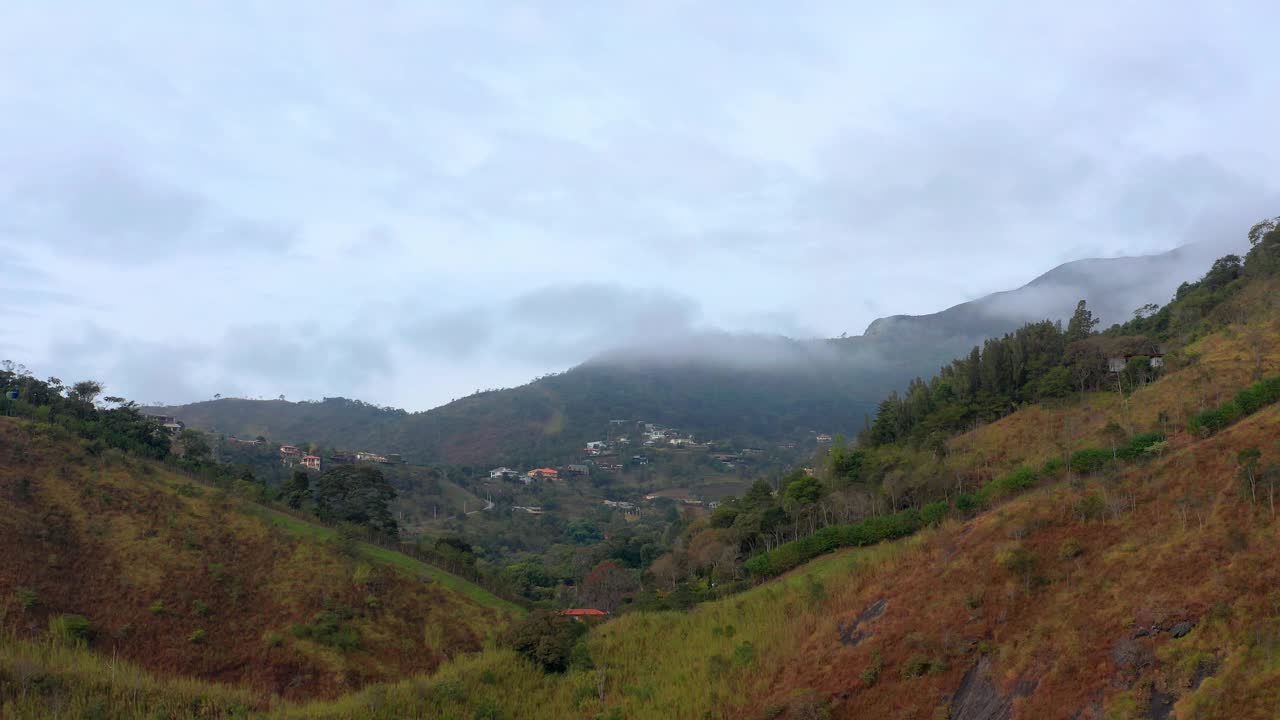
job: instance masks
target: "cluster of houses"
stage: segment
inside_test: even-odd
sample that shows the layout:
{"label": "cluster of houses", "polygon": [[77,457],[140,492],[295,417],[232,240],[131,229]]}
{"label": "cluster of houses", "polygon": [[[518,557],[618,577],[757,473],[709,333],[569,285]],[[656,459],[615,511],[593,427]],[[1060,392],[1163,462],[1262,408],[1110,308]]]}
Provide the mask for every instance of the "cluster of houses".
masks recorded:
{"label": "cluster of houses", "polygon": [[[549,467],[539,468],[523,472],[505,467],[494,468],[489,473],[490,479],[520,481],[527,485],[539,480],[555,480],[560,478],[561,474],[559,470]],[[586,466],[570,466],[574,467],[581,467],[585,470]]]}
{"label": "cluster of houses", "polygon": [[1128,354],[1121,356],[1114,356],[1107,359],[1108,371],[1116,374],[1124,372],[1128,365],[1129,361],[1136,357],[1148,357],[1149,367],[1153,369],[1159,369],[1164,367],[1164,356],[1161,352],[1145,355]]}
{"label": "cluster of houses", "polygon": [[[396,464],[402,461],[400,455],[394,454],[386,456],[375,453],[363,451],[350,452],[346,451],[337,451],[332,454],[326,462],[331,465],[346,465],[362,463]],[[298,447],[290,445],[282,445],[279,450],[283,464],[287,467],[301,466],[319,472],[322,468],[322,460],[320,456],[312,454],[304,454]],[[259,444],[259,441],[251,441],[251,444]]]}
{"label": "cluster of houses", "polygon": [[[506,467],[498,467],[489,471],[490,479],[497,480],[518,481],[528,485],[540,480],[557,480],[562,477],[573,476],[588,476],[591,471],[591,466],[587,464],[575,464],[571,463],[559,469],[549,467],[537,468],[524,472]],[[607,466],[602,464],[598,466],[606,469]]]}

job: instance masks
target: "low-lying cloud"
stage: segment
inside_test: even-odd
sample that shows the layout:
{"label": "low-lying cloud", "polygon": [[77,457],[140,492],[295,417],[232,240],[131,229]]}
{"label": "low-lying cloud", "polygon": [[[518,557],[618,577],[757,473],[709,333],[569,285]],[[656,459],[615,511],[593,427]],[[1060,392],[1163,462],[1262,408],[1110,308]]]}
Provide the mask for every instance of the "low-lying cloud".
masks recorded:
{"label": "low-lying cloud", "polygon": [[[1280,9],[1259,0],[1237,9],[1087,1],[1068,8],[982,1],[955,8],[911,2],[871,7],[819,0],[790,9],[646,1],[526,7],[484,1],[446,5],[394,0],[378,8],[281,0],[247,13],[222,5],[160,5],[129,13],[106,1],[81,4],[74,23],[45,3],[14,7],[0,29],[0,286],[0,353],[56,373],[93,375],[138,398],[179,401],[230,393],[316,397],[339,394],[421,409],[480,388],[515,384],[616,348],[681,357],[717,352],[752,363],[770,338],[854,335],[879,315],[929,313],[1020,284],[1069,259],[1155,253],[1223,233],[1239,239],[1253,221],[1278,213],[1274,132],[1273,51],[1256,33],[1280,21]],[[1060,314],[1075,290],[1044,291],[1013,310]],[[1103,315],[1127,316],[1135,298],[1118,294]]]}

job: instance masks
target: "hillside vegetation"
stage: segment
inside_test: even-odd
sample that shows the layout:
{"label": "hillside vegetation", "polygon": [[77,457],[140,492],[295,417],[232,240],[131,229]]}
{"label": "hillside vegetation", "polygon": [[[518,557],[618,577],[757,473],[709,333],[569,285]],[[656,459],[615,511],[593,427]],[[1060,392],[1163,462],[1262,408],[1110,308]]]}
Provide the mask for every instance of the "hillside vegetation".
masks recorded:
{"label": "hillside vegetation", "polygon": [[9,550],[0,555],[0,623],[13,638],[52,637],[86,645],[103,654],[135,662],[166,677],[194,677],[235,684],[268,696],[305,697],[336,695],[375,681],[431,670],[453,655],[480,649],[514,608],[475,586],[412,559],[252,502],[146,459],[85,443],[53,425],[0,418],[0,546]]}
{"label": "hillside vegetation", "polygon": [[[694,587],[743,586],[742,570],[754,575],[756,586],[676,612],[633,611],[594,626],[536,613],[516,622],[482,650],[445,660],[433,671],[308,703],[273,701],[261,688],[165,682],[76,648],[82,625],[64,617],[0,644],[0,710],[10,717],[35,717],[52,705],[114,717],[196,714],[206,717],[369,718],[791,719],[860,718],[1274,719],[1280,715],[1280,512],[1274,503],[1280,477],[1280,316],[1280,230],[1263,227],[1248,258],[1223,281],[1189,283],[1167,307],[1101,336],[1093,333],[1070,342],[1101,343],[1142,336],[1159,343],[1167,361],[1159,372],[1088,376],[1078,390],[1037,394],[1057,360],[1042,366],[1034,386],[1017,374],[990,375],[999,405],[979,402],[978,385],[943,399],[962,399],[961,425],[918,432],[947,401],[902,415],[904,399],[891,399],[892,433],[859,446],[835,445],[812,474],[794,472],[776,495],[762,485],[708,517],[683,525],[675,549],[644,577],[653,586],[670,577],[670,597]],[[14,588],[6,615],[24,616],[38,607],[24,588]],[[866,547],[838,549],[906,534],[910,536]]]}

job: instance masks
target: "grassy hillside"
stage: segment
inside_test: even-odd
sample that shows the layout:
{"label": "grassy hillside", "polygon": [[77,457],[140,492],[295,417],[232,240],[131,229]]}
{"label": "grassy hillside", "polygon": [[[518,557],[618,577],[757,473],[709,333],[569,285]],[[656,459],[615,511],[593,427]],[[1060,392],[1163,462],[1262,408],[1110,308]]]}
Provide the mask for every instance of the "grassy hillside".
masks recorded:
{"label": "grassy hillside", "polygon": [[[1259,447],[1261,468],[1280,462],[1280,407],[1271,406],[1206,439],[1183,432],[1174,419],[1166,452],[1146,462],[1119,465],[1101,474],[1050,481],[970,518],[958,516],[904,541],[824,556],[777,580],[684,613],[634,613],[597,627],[587,636],[583,660],[563,675],[546,674],[510,651],[492,648],[444,663],[436,673],[367,688],[331,702],[268,705],[257,695],[187,685],[161,686],[129,669],[110,681],[106,661],[14,643],[0,657],[0,676],[27,679],[7,684],[6,709],[13,717],[37,717],[33,696],[87,707],[114,697],[113,707],[148,701],[128,718],[199,701],[205,716],[232,716],[240,707],[288,718],[440,717],[481,718],[1166,718],[1273,718],[1280,715],[1280,565],[1280,520],[1240,482],[1239,450]],[[947,471],[997,476],[1023,463],[1102,442],[1109,423],[1157,424],[1166,415],[1228,398],[1258,372],[1280,374],[1279,329],[1275,313],[1259,313],[1194,341],[1199,358],[1123,399],[1114,393],[1093,393],[1059,405],[1028,408],[951,440],[944,458]],[[1260,370],[1250,352],[1260,335],[1267,344]]]}
{"label": "grassy hillside", "polygon": [[[402,555],[340,536],[336,531],[258,506],[169,470],[162,465],[107,449],[94,454],[86,443],[61,436],[53,426],[0,418],[0,548],[0,624],[15,638],[41,638],[53,628],[85,640],[100,653],[134,661],[162,675],[202,678],[240,685],[262,694],[307,697],[341,694],[370,682],[431,670],[453,655],[479,649],[516,608],[467,582]],[[66,630],[66,616],[83,616],[86,628]]]}
{"label": "grassy hillside", "polygon": [[[0,448],[23,447],[8,462],[37,481],[11,475],[1,528],[37,551],[0,559],[0,579],[31,577],[31,584],[12,583],[2,609],[6,633],[0,645],[0,715],[43,718],[53,706],[71,715],[326,718],[566,718],[597,719],[1068,718],[1099,720],[1280,717],[1280,513],[1280,395],[1238,392],[1280,369],[1280,237],[1274,236],[1226,285],[1192,287],[1151,322],[1168,322],[1166,368],[1153,380],[1012,404],[993,422],[922,443],[913,432],[861,452],[858,472],[835,475],[854,455],[835,447],[820,478],[801,473],[777,496],[763,486],[684,528],[666,565],[673,596],[698,584],[741,582],[736,557],[703,574],[680,567],[740,536],[765,557],[784,557],[802,545],[821,550],[819,520],[895,513],[917,532],[899,541],[823,555],[770,582],[678,612],[632,612],[575,634],[541,634],[524,652],[554,673],[476,632],[469,647],[419,669],[406,662],[418,607],[370,580],[413,583],[408,575],[375,572],[378,549],[321,536],[323,530],[168,481],[161,493],[133,477],[157,466],[37,435],[34,425],[8,425]],[[294,692],[234,672],[270,678],[276,651],[323,681]],[[500,616],[436,584],[427,586],[469,609],[452,611],[496,629]],[[769,538],[751,528],[762,516],[754,507],[790,520]],[[237,627],[278,627],[289,612],[288,637],[253,638]],[[208,619],[226,616],[230,644],[216,647]],[[1234,400],[1228,423],[1203,424],[1204,412]],[[207,555],[233,580],[202,585]],[[91,629],[67,614],[88,614],[98,608],[110,619]],[[444,645],[439,624],[423,623],[426,648]],[[263,590],[243,606],[236,603],[251,576]],[[109,520],[125,506],[147,510],[132,522]],[[88,579],[71,588],[64,562],[84,557],[73,569]],[[221,685],[165,681],[178,675],[220,680]],[[1120,454],[1131,438],[1143,438],[1148,451]],[[155,613],[145,602],[163,590],[172,592]],[[1076,466],[1080,450],[1099,462]],[[77,647],[91,633],[96,653]],[[104,649],[135,662],[107,661]],[[348,644],[353,629],[369,647]],[[647,583],[666,583],[652,566]]]}

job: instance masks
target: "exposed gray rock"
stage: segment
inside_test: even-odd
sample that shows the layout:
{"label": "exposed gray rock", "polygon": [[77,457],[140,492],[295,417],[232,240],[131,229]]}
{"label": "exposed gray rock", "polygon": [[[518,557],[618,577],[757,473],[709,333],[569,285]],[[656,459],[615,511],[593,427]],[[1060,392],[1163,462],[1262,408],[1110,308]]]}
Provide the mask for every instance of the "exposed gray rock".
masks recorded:
{"label": "exposed gray rock", "polygon": [[847,646],[855,646],[871,634],[864,626],[880,617],[887,607],[887,599],[881,598],[865,609],[849,623],[841,622],[836,623],[841,643]]}
{"label": "exposed gray rock", "polygon": [[991,678],[991,659],[987,656],[982,656],[966,673],[951,701],[951,720],[1012,720],[1013,699],[1028,697],[1034,692],[1037,683],[1032,681],[1022,681],[1018,683],[1013,694],[1007,695],[1001,692]]}
{"label": "exposed gray rock", "polygon": [[1171,635],[1175,638],[1182,638],[1191,632],[1194,626],[1191,623],[1183,621],[1185,622],[1180,622],[1173,626],[1170,631]]}
{"label": "exposed gray rock", "polygon": [[1150,700],[1148,707],[1148,717],[1152,720],[1168,720],[1172,715],[1174,702],[1177,700],[1176,696],[1152,687]]}

